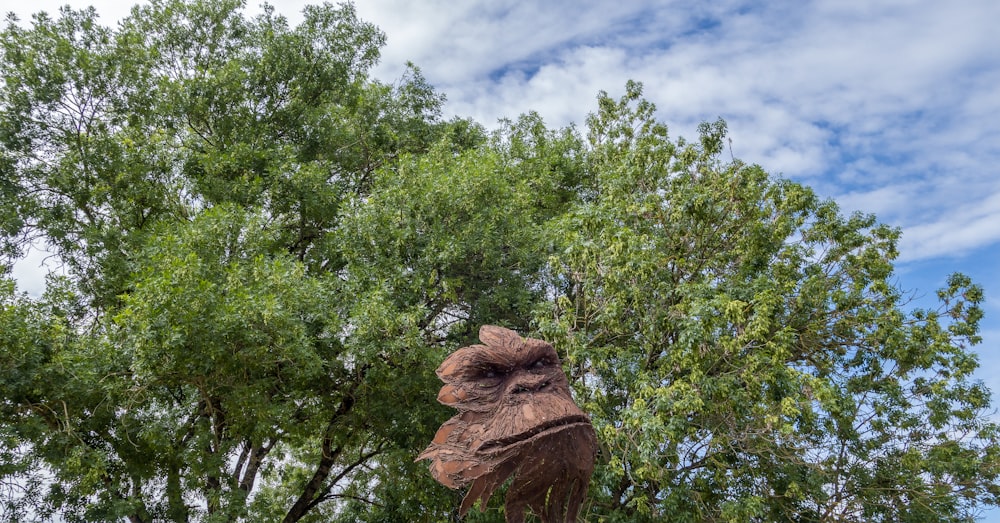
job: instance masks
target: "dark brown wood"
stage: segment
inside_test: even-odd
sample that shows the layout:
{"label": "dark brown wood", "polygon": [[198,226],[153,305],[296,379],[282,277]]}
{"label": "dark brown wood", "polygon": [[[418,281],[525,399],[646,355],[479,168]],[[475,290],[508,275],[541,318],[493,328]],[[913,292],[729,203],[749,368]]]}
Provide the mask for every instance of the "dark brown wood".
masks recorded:
{"label": "dark brown wood", "polygon": [[586,414],[574,403],[557,354],[551,345],[541,340],[524,338],[511,330],[495,326],[482,326],[479,335],[482,344],[464,347],[451,354],[437,369],[437,375],[445,383],[438,395],[439,402],[457,409],[458,413],[442,425],[431,443],[416,459],[431,459],[430,471],[436,480],[449,488],[462,488],[471,484],[458,512],[463,517],[478,499],[483,510],[494,491],[512,477],[505,501],[507,523],[521,523],[529,509],[545,523],[575,522],[585,498],[593,468],[597,445],[595,432]]}
{"label": "dark brown wood", "polygon": [[299,497],[286,514],[283,523],[293,523],[299,521],[313,507],[318,493],[322,492],[322,486],[329,476],[333,466],[343,451],[343,445],[334,445],[334,431],[340,418],[350,411],[354,404],[354,396],[347,395],[341,401],[339,408],[333,415],[325,431],[321,444],[321,454],[313,476],[305,486]]}

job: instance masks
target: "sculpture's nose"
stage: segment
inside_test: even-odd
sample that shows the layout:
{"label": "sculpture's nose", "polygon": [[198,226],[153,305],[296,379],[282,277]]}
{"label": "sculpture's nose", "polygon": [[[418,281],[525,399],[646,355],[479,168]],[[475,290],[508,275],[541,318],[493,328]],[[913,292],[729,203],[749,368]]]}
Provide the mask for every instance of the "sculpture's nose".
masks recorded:
{"label": "sculpture's nose", "polygon": [[551,378],[547,376],[539,376],[529,375],[518,378],[510,387],[510,393],[515,394],[536,392],[543,389],[551,384]]}

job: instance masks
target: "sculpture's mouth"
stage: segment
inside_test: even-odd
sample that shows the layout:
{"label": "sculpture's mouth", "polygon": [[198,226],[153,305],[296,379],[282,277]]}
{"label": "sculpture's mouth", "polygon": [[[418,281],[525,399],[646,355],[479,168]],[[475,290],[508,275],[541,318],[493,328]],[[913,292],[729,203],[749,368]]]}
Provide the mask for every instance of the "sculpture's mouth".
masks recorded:
{"label": "sculpture's mouth", "polygon": [[582,426],[591,427],[591,421],[584,415],[572,415],[570,416],[562,417],[539,424],[529,430],[513,435],[485,441],[476,451],[479,452],[491,452],[515,446],[575,427]]}

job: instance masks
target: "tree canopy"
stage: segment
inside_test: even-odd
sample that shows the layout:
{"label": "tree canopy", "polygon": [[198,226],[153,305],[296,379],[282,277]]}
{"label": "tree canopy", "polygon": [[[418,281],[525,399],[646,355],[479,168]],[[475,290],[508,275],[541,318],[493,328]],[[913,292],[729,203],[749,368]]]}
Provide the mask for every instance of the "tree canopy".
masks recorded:
{"label": "tree canopy", "polygon": [[[554,343],[580,403],[592,417],[602,447],[583,517],[597,521],[969,521],[982,507],[1000,503],[1000,430],[990,419],[989,391],[974,376],[982,289],[960,273],[951,276],[936,309],[914,309],[893,279],[898,231],[865,214],[846,215],[808,188],[723,154],[725,122],[703,123],[696,140],[672,139],[635,82],[619,100],[602,93],[582,128],[551,128],[533,112],[488,129],[471,120],[441,118],[442,98],[413,66],[392,85],[370,77],[385,36],[346,5],[309,6],[295,28],[270,8],[250,18],[239,1],[156,0],[138,7],[114,29],[99,24],[93,9],[7,21],[0,40],[0,265],[7,268],[33,246],[44,245],[64,267],[64,276],[50,276],[44,296],[19,294],[10,277],[0,280],[0,512],[2,520],[129,521],[454,521],[461,494],[437,485],[415,457],[450,411],[436,403],[435,368],[450,351],[474,341],[480,324],[499,324]],[[503,521],[494,505],[468,521]]]}

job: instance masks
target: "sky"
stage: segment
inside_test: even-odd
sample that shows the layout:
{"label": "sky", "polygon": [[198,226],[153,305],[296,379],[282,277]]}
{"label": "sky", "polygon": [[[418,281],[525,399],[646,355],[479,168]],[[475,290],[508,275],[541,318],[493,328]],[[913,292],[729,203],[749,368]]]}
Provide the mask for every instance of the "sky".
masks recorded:
{"label": "sky", "polygon": [[[388,37],[374,76],[388,82],[398,78],[409,60],[447,97],[444,114],[471,117],[489,127],[501,119],[536,110],[550,126],[582,125],[600,90],[619,96],[629,78],[640,82],[674,137],[696,138],[697,124],[722,118],[728,122],[733,154],[774,174],[812,186],[821,196],[836,199],[844,212],[863,211],[903,230],[895,282],[914,296],[918,306],[933,307],[934,294],[951,272],[965,272],[985,288],[983,343],[976,348],[982,365],[977,375],[994,391],[994,406],[1000,406],[1000,204],[1000,48],[996,42],[996,21],[1000,19],[1000,2],[993,0],[790,0],[786,1],[698,0],[549,0],[542,2],[495,0],[356,0],[358,16],[379,26]],[[71,0],[72,7],[94,6],[109,26],[126,15],[133,0]],[[14,268],[22,289],[37,293],[44,269],[37,254]],[[35,0],[1,8],[25,19],[38,10],[54,12],[67,1]],[[305,0],[272,1],[277,11],[296,24]],[[983,521],[1000,523],[1000,509],[985,514]],[[259,10],[256,0],[249,0],[249,10]]]}

